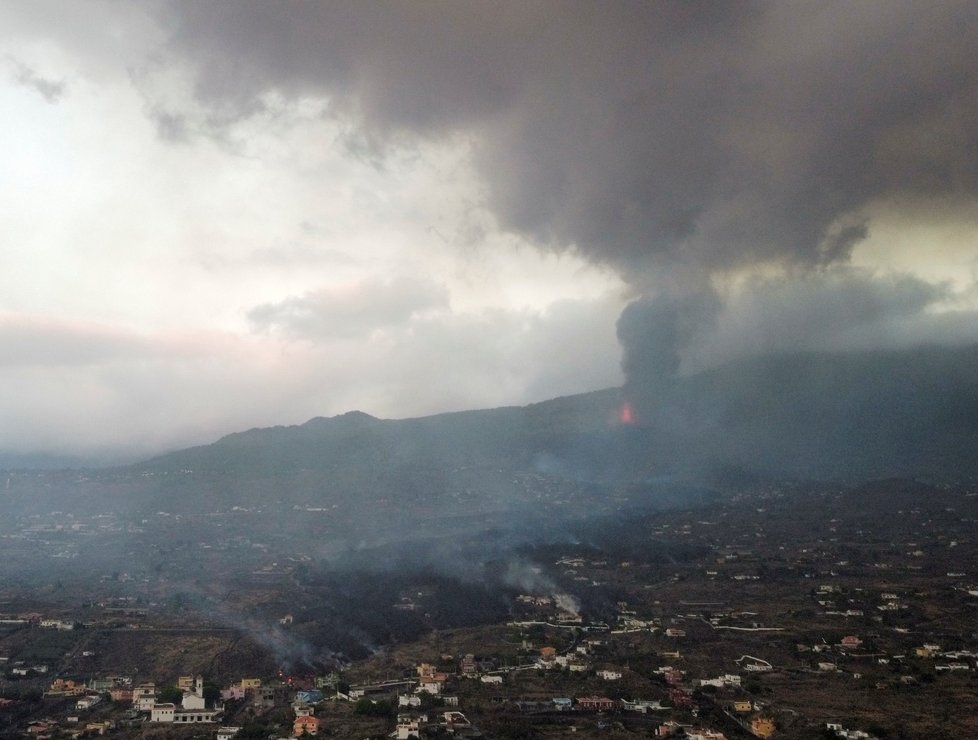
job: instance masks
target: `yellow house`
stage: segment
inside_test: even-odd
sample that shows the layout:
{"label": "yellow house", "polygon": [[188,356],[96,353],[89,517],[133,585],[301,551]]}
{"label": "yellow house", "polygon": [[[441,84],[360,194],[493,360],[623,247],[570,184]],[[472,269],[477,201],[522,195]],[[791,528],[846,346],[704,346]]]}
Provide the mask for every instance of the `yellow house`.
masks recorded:
{"label": "yellow house", "polygon": [[261,687],[261,678],[242,678],[240,682],[240,686],[243,691],[253,690],[257,689]]}
{"label": "yellow house", "polygon": [[738,700],[733,703],[733,708],[734,712],[739,713],[748,713],[753,711],[753,705],[752,701],[748,700]]}
{"label": "yellow house", "polygon": [[194,681],[194,676],[178,676],[176,687],[184,691],[189,691],[193,689]]}
{"label": "yellow house", "polygon": [[761,738],[768,738],[774,735],[776,730],[774,720],[770,718],[762,717],[758,717],[751,721],[751,730],[754,735]]}
{"label": "yellow house", "polygon": [[49,689],[49,693],[56,694],[60,694],[77,695],[85,693],[86,689],[86,685],[82,682],[76,682],[70,679],[56,678]]}

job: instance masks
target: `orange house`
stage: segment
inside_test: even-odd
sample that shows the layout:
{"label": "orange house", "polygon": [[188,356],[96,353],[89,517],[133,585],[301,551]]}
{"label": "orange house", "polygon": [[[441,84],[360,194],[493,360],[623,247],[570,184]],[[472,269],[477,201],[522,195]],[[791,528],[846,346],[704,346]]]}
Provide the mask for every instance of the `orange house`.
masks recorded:
{"label": "orange house", "polygon": [[761,738],[768,738],[774,735],[776,729],[775,724],[773,719],[764,717],[758,717],[751,721],[751,730],[754,735]]}
{"label": "orange house", "polygon": [[317,735],[320,723],[318,718],[309,715],[296,718],[293,728],[293,735],[297,737],[303,735]]}

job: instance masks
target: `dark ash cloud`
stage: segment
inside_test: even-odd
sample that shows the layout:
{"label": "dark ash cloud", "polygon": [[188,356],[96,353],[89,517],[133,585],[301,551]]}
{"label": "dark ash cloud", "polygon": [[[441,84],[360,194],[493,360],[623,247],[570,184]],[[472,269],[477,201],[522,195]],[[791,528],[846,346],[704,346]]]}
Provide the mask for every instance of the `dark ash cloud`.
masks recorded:
{"label": "dark ash cloud", "polygon": [[623,368],[627,378],[642,377],[644,382],[657,386],[670,383],[679,372],[685,349],[711,321],[719,309],[719,299],[712,290],[705,289],[698,292],[687,292],[676,295],[664,294],[634,301],[625,308],[617,323],[618,338],[624,349]]}
{"label": "dark ash cloud", "polygon": [[[872,227],[866,214],[875,203],[900,201],[924,210],[978,199],[978,4],[964,0],[940,0],[925,7],[907,1],[834,3],[450,2],[379,4],[352,2],[275,4],[251,2],[167,5],[171,52],[196,70],[196,98],[214,122],[245,119],[272,99],[323,99],[329,114],[347,123],[378,157],[388,148],[461,134],[473,142],[475,163],[487,189],[487,204],[503,227],[547,248],[572,251],[618,270],[642,297],[618,321],[626,371],[636,383],[658,384],[677,374],[687,356],[699,362],[735,354],[735,342],[762,351],[824,346],[850,348],[896,336],[907,342],[929,324],[938,342],[968,335],[929,313],[942,297],[940,286],[837,272]],[[252,312],[255,323],[309,331],[320,312],[309,298]],[[783,292],[772,282],[757,281],[755,301],[717,289],[731,275],[773,270],[790,276]]]}
{"label": "dark ash cloud", "polygon": [[864,224],[836,222],[873,200],[894,193],[973,196],[978,185],[978,71],[973,63],[978,51],[978,6],[948,0],[921,7],[912,3],[711,4],[494,2],[401,4],[289,3],[177,4],[170,6],[173,50],[197,63],[197,96],[209,109],[251,115],[263,95],[327,97],[332,113],[354,121],[381,145],[411,135],[435,137],[458,131],[475,136],[491,205],[505,227],[559,248],[570,248],[621,268],[641,283],[646,270],[680,262],[715,271],[763,260],[810,265],[842,259],[865,233]]}

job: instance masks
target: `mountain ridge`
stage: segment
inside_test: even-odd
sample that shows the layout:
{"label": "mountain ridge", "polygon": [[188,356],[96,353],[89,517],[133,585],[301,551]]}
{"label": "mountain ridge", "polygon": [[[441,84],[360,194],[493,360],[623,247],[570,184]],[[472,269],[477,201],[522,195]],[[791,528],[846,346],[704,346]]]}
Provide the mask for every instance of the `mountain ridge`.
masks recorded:
{"label": "mountain ridge", "polygon": [[[929,477],[978,474],[971,450],[978,449],[978,346],[849,353],[795,353],[752,358],[645,387],[635,384],[561,397],[526,405],[459,411],[402,419],[381,419],[357,410],[331,417],[314,417],[299,425],[252,429],[227,435],[215,442],[158,456],[132,466],[147,469],[176,466],[214,472],[283,472],[334,468],[361,459],[365,464],[402,466],[416,461],[431,465],[486,464],[501,460],[522,470],[539,470],[541,456],[561,462],[548,468],[603,468],[589,477],[600,479],[641,480],[657,474],[688,474],[716,465],[788,475],[822,478],[866,479],[893,474]],[[626,400],[636,406],[638,424],[621,424],[617,415]],[[567,473],[587,479],[588,469]]]}

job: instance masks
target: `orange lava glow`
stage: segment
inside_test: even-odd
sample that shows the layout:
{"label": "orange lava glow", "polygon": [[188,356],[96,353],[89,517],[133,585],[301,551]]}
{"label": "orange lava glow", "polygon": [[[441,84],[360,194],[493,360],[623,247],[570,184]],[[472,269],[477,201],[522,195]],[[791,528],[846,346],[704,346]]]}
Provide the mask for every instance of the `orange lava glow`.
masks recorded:
{"label": "orange lava glow", "polygon": [[632,408],[628,402],[624,402],[621,407],[619,414],[619,420],[621,424],[629,425],[634,423],[634,418]]}

